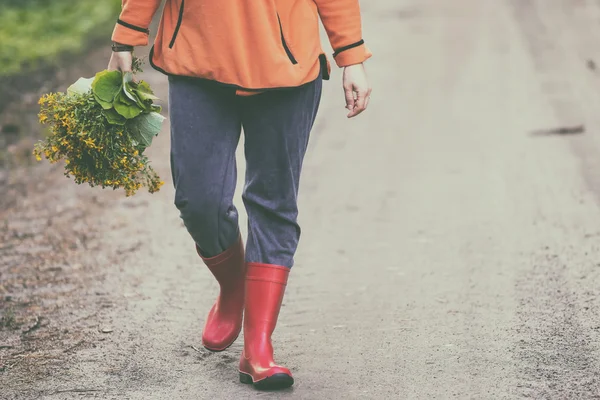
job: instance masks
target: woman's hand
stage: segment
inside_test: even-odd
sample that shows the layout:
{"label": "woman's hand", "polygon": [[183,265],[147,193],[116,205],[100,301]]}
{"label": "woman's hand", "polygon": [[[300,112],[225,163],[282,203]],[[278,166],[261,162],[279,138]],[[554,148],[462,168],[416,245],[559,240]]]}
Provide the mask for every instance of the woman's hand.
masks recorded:
{"label": "woman's hand", "polygon": [[368,81],[364,66],[362,63],[345,67],[343,74],[343,85],[346,101],[346,108],[350,111],[347,117],[351,118],[363,112],[367,108],[371,92],[371,88]]}
{"label": "woman's hand", "polygon": [[108,70],[118,70],[124,72],[132,72],[132,63],[133,61],[132,52],[128,51],[119,51],[117,52],[112,52],[112,54],[108,66]]}

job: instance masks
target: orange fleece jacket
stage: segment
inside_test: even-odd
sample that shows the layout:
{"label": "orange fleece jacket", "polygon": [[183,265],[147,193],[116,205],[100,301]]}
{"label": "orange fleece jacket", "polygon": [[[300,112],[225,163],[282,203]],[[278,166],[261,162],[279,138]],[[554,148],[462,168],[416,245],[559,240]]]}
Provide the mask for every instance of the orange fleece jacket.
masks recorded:
{"label": "orange fleece jacket", "polygon": [[[166,0],[156,39],[150,54],[150,61],[153,67],[166,74],[196,77],[212,80],[237,88],[239,94],[249,94],[271,89],[300,86],[317,78],[319,73],[323,72],[324,78],[328,79],[330,64],[321,47],[318,22],[320,17],[334,51],[333,58],[339,67],[362,63],[372,55],[363,41],[359,0]],[[162,0],[122,0],[122,10],[112,35],[113,41],[134,46],[144,46],[148,44],[149,26]]]}

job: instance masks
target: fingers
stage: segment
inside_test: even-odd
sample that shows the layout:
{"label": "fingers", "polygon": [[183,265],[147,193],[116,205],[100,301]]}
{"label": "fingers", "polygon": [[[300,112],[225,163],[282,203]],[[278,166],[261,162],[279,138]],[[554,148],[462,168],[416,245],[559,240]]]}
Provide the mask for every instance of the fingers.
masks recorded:
{"label": "fingers", "polygon": [[121,64],[120,68],[122,72],[132,72],[132,66],[130,62],[129,63],[125,62],[126,63]]}
{"label": "fingers", "polygon": [[371,89],[359,89],[356,93],[356,99],[354,107],[348,115],[348,119],[356,116],[363,112],[367,108],[370,97]]}
{"label": "fingers", "polygon": [[107,70],[118,70],[122,72],[132,72],[132,57],[131,53],[127,52],[113,52],[110,59]]}
{"label": "fingers", "polygon": [[346,108],[351,111],[355,108],[355,103],[353,87],[349,85],[348,86],[344,86],[345,98],[346,104]]}
{"label": "fingers", "polygon": [[129,52],[119,52],[115,54],[119,55],[118,56],[120,70],[123,72],[131,72],[132,70],[132,54]]}
{"label": "fingers", "polygon": [[113,54],[110,59],[107,68],[109,71],[118,70],[120,69],[117,62]]}

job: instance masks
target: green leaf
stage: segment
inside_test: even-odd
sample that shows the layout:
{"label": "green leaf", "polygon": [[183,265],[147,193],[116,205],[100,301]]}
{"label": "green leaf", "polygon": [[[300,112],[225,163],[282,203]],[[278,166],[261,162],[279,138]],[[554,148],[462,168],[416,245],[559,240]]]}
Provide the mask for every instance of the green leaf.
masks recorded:
{"label": "green leaf", "polygon": [[152,102],[150,101],[144,101],[142,102],[141,103],[142,107],[145,113],[146,112],[151,112],[152,110]]}
{"label": "green leaf", "polygon": [[95,93],[93,95],[96,102],[100,104],[102,107],[102,108],[106,110],[114,108],[111,102],[106,102],[98,97]]}
{"label": "green leaf", "polygon": [[134,77],[133,73],[130,71],[128,72],[123,73],[123,84],[130,82],[134,82],[133,76]]}
{"label": "green leaf", "polygon": [[145,93],[151,94],[155,94],[154,93],[150,86],[147,82],[143,81],[139,81],[137,89]]}
{"label": "green leaf", "polygon": [[[128,98],[132,101],[136,103],[144,111],[151,111],[152,99],[141,97],[146,95],[145,93],[138,91],[139,87],[138,83],[133,81],[133,75],[130,73],[126,73],[123,78],[123,91]],[[145,91],[150,89],[146,83],[142,90]],[[148,96],[152,96],[150,93]]]}
{"label": "green leaf", "polygon": [[96,74],[95,78],[92,84],[92,89],[95,95],[100,99],[106,102],[113,102],[120,91],[122,87],[122,73],[119,71],[109,71],[105,70]]}
{"label": "green leaf", "polygon": [[137,99],[133,92],[137,85],[136,84],[133,80],[133,74],[130,72],[126,72],[123,76],[123,83],[122,85],[123,91],[128,98],[133,101],[137,103],[139,99]]}
{"label": "green leaf", "polygon": [[160,113],[162,110],[162,106],[156,104],[152,104],[151,109],[154,112]]}
{"label": "green leaf", "polygon": [[153,139],[160,131],[165,117],[155,112],[150,112],[152,113],[143,114],[136,118],[130,121],[128,126],[134,138],[146,147],[150,145]]}
{"label": "green leaf", "polygon": [[159,100],[159,98],[155,96],[150,86],[147,82],[143,81],[140,81],[137,86],[136,90],[135,90],[137,94],[143,101],[150,100]]}
{"label": "green leaf", "polygon": [[138,90],[135,90],[134,92],[141,100],[142,101],[146,103],[147,102],[152,103],[152,101],[157,100],[159,100],[160,99],[152,94],[145,93]]}
{"label": "green leaf", "polygon": [[94,79],[95,78],[85,78],[81,77],[67,89],[67,93],[68,95],[79,94],[84,94],[89,92],[92,88],[92,83]]}
{"label": "green leaf", "polygon": [[123,93],[132,101],[136,103],[140,102],[141,100],[137,98],[134,92],[134,90],[131,83],[125,83],[123,86]]}
{"label": "green leaf", "polygon": [[120,92],[115,99],[113,103],[114,108],[119,114],[128,119],[134,118],[140,114],[143,110],[143,109],[139,107],[137,103],[129,99],[124,93],[125,92]]}
{"label": "green leaf", "polygon": [[135,83],[128,83],[124,85],[124,91],[128,98],[133,101],[141,108],[145,111],[149,111],[153,100],[143,100],[138,94],[137,90],[133,88],[135,87]]}
{"label": "green leaf", "polygon": [[111,108],[112,109],[104,110],[103,113],[107,120],[109,124],[114,125],[123,125],[126,123],[127,119],[118,113],[117,114],[116,110]]}

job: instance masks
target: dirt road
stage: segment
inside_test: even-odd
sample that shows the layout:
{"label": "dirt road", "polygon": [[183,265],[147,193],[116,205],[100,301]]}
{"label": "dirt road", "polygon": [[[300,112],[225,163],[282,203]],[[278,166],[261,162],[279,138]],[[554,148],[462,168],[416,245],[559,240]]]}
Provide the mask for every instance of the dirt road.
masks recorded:
{"label": "dirt road", "polygon": [[[298,382],[289,392],[260,394],[237,382],[237,365],[242,339],[225,352],[212,355],[199,345],[204,316],[216,294],[217,286],[199,260],[172,203],[173,193],[170,179],[160,193],[125,199],[118,194],[77,187],[54,171],[44,199],[29,198],[4,215],[8,232],[32,209],[82,211],[80,217],[62,217],[51,227],[65,235],[90,231],[84,244],[66,247],[59,271],[70,284],[70,295],[56,299],[55,313],[28,335],[58,333],[48,340],[60,341],[62,327],[79,333],[68,348],[29,350],[28,361],[0,374],[0,386],[8,399],[241,399],[258,397],[312,399],[600,399],[600,139],[597,133],[600,126],[600,47],[600,7],[596,1],[489,0],[375,0],[363,2],[365,37],[376,56],[367,65],[374,86],[370,111],[355,120],[345,120],[339,70],[327,85],[307,158],[301,188],[300,221],[304,231],[276,333],[276,358],[292,369]],[[167,129],[150,148],[153,163],[164,178],[169,178]],[[149,70],[142,75],[166,98],[166,79]],[[553,128],[584,126],[584,133],[573,134]],[[35,361],[35,353],[44,359],[42,375]],[[35,224],[44,224],[48,215],[42,214]]]}

